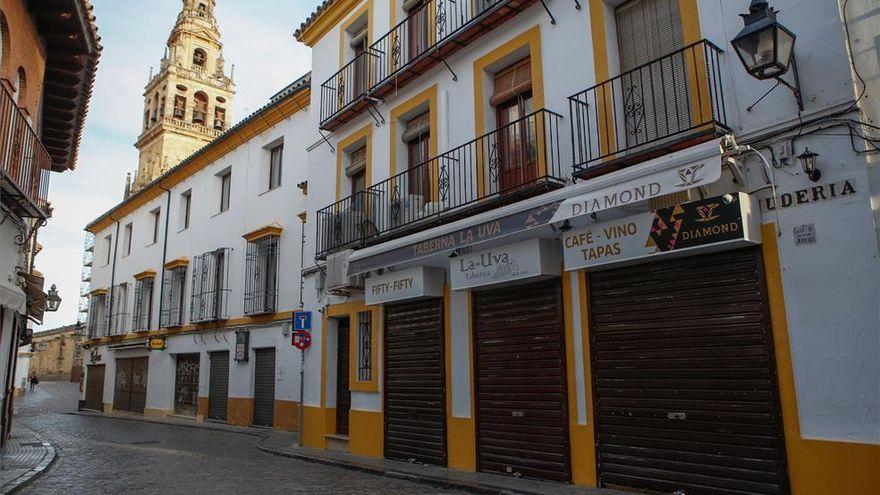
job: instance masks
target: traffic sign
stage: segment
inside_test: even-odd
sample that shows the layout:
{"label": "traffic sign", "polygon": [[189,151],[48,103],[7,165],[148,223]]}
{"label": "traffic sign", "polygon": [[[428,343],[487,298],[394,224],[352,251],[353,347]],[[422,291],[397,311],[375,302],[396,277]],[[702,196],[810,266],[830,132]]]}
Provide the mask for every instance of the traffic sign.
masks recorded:
{"label": "traffic sign", "polygon": [[293,317],[293,330],[311,330],[312,315],[312,311],[305,311],[301,312],[296,312]]}
{"label": "traffic sign", "polygon": [[292,341],[293,346],[302,351],[303,351],[311,346],[311,333],[306,330],[298,330],[293,332]]}

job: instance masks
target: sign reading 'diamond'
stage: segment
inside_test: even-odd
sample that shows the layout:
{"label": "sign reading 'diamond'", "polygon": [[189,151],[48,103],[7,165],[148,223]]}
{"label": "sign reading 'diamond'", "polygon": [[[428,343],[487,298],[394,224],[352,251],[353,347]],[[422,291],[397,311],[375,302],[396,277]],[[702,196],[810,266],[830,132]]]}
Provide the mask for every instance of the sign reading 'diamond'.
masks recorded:
{"label": "sign reading 'diamond'", "polygon": [[407,300],[411,300],[432,297],[442,297],[444,293],[444,274],[442,269],[422,266],[419,266],[367,278],[365,282],[365,300],[367,305],[372,305]]}
{"label": "sign reading 'diamond'", "polygon": [[494,285],[528,281],[560,275],[561,271],[559,247],[555,240],[535,238],[528,240],[455,257],[450,260],[450,269],[451,289],[457,290]]}
{"label": "sign reading 'diamond'", "polygon": [[587,270],[613,265],[632,264],[646,258],[692,251],[703,251],[708,252],[761,242],[759,210],[755,201],[743,192],[723,197],[717,197],[682,204],[672,207],[595,224],[583,229],[567,232],[563,238],[563,250],[566,270],[583,269]]}

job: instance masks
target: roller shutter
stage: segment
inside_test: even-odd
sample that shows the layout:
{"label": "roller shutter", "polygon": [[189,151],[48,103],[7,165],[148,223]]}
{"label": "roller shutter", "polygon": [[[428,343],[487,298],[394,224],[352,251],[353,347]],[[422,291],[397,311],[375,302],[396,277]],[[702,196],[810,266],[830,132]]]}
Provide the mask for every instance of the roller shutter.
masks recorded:
{"label": "roller shutter", "polygon": [[227,416],[228,384],[229,372],[229,352],[226,351],[210,353],[209,390],[209,401],[208,418],[211,419],[225,421]]}
{"label": "roller shutter", "polygon": [[487,291],[475,292],[473,301],[478,468],[482,471],[520,475],[526,477],[566,482],[571,481],[563,315],[560,280],[556,279],[548,282]]}
{"label": "roller shutter", "polygon": [[788,488],[772,334],[770,327],[762,263],[758,249],[748,249],[661,262],[590,274],[591,347],[596,401],[598,474],[601,484],[665,493],[681,490],[687,494],[740,495],[787,494]]}
{"label": "roller shutter", "polygon": [[337,358],[336,425],[336,433],[342,435],[348,435],[349,431],[349,418],[351,405],[350,378],[350,326],[348,318],[339,320],[337,336],[338,340]]}
{"label": "roller shutter", "polygon": [[96,411],[103,411],[103,395],[105,371],[105,365],[89,365],[86,381],[86,394],[84,408]]}
{"label": "roller shutter", "polygon": [[385,306],[385,384],[384,388],[385,412],[385,429],[384,456],[388,458],[445,466],[447,461],[446,440],[445,379],[443,326],[443,299],[434,299],[424,301]]}
{"label": "roller shutter", "polygon": [[191,416],[196,416],[197,410],[199,375],[200,358],[199,354],[182,354],[176,356],[175,397],[174,405],[176,414]]}
{"label": "roller shutter", "polygon": [[260,426],[272,427],[274,423],[275,387],[275,348],[255,349],[254,405],[253,424]]}

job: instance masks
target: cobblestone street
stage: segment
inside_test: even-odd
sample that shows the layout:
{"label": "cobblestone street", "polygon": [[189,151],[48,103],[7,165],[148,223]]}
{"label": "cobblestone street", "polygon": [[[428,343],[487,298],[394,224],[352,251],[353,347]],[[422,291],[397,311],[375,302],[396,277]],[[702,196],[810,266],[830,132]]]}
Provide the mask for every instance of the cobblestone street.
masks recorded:
{"label": "cobblestone street", "polygon": [[252,493],[393,495],[442,494],[455,495],[463,492],[440,490],[430,486],[275,456],[261,452],[254,447],[258,438],[250,435],[124,420],[76,415],[77,384],[62,382],[42,382],[35,393],[30,393],[16,401],[16,422],[30,428],[53,443],[57,450],[57,461],[43,474],[18,493],[47,495],[54,494],[151,493]]}

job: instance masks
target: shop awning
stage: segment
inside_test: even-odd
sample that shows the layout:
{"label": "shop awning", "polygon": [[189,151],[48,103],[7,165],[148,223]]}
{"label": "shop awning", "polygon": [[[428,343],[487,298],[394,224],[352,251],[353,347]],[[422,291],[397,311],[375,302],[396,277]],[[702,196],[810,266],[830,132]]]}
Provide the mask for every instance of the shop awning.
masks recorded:
{"label": "shop awning", "polygon": [[463,219],[356,251],[349,258],[348,275],[356,275],[399,264],[427,258],[566,220],[589,215],[601,211],[631,205],[657,197],[711,184],[721,178],[721,157],[720,138],[709,142],[644,162],[638,165]]}

